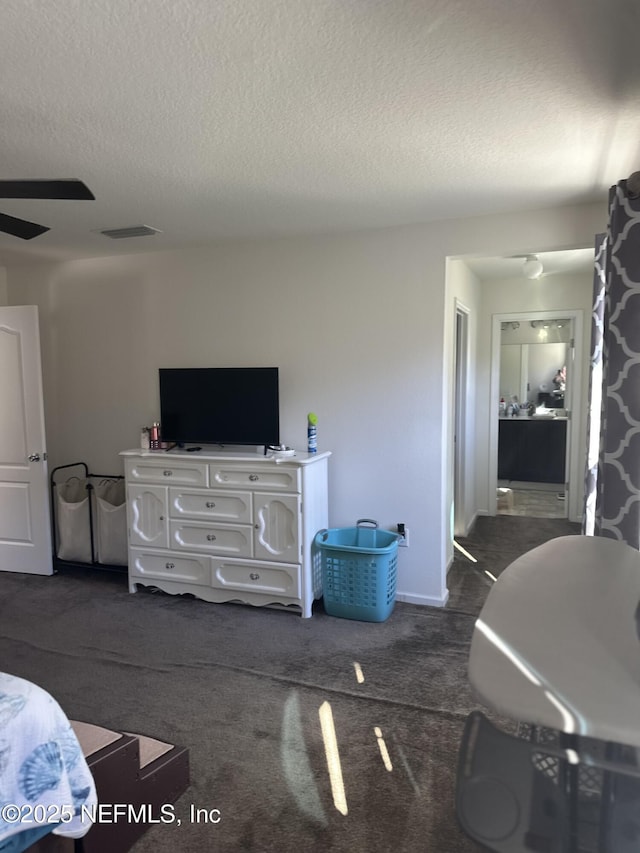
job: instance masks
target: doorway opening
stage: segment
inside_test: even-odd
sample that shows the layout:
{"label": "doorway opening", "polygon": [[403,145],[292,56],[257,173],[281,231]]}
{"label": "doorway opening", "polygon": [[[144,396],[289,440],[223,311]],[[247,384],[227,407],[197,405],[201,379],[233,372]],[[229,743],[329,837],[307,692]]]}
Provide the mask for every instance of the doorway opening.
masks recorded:
{"label": "doorway opening", "polygon": [[516,515],[544,518],[572,518],[578,515],[578,489],[571,488],[579,475],[574,450],[578,445],[576,433],[579,421],[571,416],[574,411],[580,411],[580,365],[575,361],[576,342],[582,335],[582,311],[545,312],[494,315],[492,336],[491,401],[499,401],[491,408],[490,445],[489,505],[493,510],[492,515]]}

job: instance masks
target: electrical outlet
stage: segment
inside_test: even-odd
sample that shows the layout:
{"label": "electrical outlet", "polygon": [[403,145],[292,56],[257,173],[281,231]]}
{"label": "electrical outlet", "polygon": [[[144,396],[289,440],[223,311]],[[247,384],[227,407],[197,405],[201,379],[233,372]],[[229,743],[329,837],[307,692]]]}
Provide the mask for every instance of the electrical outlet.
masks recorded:
{"label": "electrical outlet", "polygon": [[397,531],[400,537],[398,544],[399,547],[409,547],[409,531],[404,523],[398,523],[397,527]]}

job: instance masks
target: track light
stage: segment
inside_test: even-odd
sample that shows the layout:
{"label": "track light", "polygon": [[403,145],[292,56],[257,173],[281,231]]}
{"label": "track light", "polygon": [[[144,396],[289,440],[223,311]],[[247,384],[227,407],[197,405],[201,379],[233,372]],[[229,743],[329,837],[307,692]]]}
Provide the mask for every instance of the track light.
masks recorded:
{"label": "track light", "polygon": [[541,275],[544,269],[542,264],[536,255],[528,255],[523,265],[523,273],[526,278],[531,279],[538,279]]}

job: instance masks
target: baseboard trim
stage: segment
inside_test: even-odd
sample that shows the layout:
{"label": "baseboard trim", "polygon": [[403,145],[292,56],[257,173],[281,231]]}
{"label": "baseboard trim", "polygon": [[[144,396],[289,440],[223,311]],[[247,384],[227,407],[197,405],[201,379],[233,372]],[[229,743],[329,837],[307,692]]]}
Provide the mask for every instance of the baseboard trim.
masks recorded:
{"label": "baseboard trim", "polygon": [[460,536],[464,538],[468,537],[474,526],[476,522],[478,515],[483,513],[480,511],[475,510],[470,520],[465,523],[464,530],[463,534],[459,532],[454,532],[454,539]]}
{"label": "baseboard trim", "polygon": [[441,597],[423,596],[412,594],[397,593],[395,598],[399,601],[430,607],[439,607],[441,608],[445,606],[449,597],[449,591],[445,590],[445,595]]}

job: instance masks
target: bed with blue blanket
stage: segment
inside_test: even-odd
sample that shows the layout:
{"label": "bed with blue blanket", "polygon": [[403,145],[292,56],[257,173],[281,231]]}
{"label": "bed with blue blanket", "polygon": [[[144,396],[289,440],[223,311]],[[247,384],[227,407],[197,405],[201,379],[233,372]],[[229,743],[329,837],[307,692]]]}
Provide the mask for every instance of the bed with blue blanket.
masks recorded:
{"label": "bed with blue blanket", "polygon": [[19,853],[48,833],[70,838],[82,838],[92,826],[90,817],[97,804],[94,780],[70,722],[58,704],[46,691],[34,684],[10,674],[0,673],[0,853]]}

